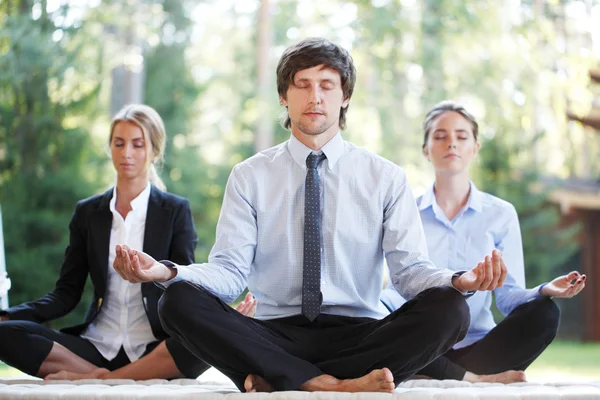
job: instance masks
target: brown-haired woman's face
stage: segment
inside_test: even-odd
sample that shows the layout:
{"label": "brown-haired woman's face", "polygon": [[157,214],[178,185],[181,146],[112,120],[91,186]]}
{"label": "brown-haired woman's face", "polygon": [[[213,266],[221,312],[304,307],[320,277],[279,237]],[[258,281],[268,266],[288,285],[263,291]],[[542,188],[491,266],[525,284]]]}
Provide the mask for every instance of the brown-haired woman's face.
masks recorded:
{"label": "brown-haired woman's face", "polygon": [[472,124],[459,113],[452,111],[446,111],[435,119],[431,127],[426,145],[423,150],[424,154],[431,162],[434,167],[436,174],[441,173],[446,173],[455,174],[464,172],[468,172],[468,167],[478,152],[480,145],[475,139]]}
{"label": "brown-haired woman's face", "polygon": [[147,146],[142,129],[137,125],[128,121],[120,121],[114,127],[110,147],[113,164],[119,179],[148,178],[148,167]]}

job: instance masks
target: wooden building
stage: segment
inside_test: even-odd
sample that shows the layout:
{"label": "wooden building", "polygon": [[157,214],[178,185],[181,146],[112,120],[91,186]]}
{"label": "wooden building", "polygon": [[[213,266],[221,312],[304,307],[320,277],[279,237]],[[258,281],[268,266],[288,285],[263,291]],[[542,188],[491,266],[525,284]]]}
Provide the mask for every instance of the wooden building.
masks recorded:
{"label": "wooden building", "polygon": [[[583,340],[600,342],[600,177],[595,180],[570,179],[562,182],[559,188],[553,190],[549,199],[560,206],[564,219],[570,221],[578,220],[584,227],[580,238],[581,249],[580,258],[580,272],[587,274],[586,287],[580,295],[582,301],[575,303],[581,305],[581,316],[582,324],[581,335]],[[600,135],[600,103],[595,103],[591,108],[590,112],[583,117],[568,112],[567,117],[582,124],[595,134]],[[590,70],[590,79],[600,89],[600,69]]]}
{"label": "wooden building", "polygon": [[569,225],[574,222],[580,222],[583,230],[579,236],[580,252],[578,258],[580,265],[571,265],[568,270],[576,269],[587,275],[586,287],[577,299],[569,299],[560,305],[563,312],[563,320],[569,320],[569,325],[577,325],[578,335],[570,334],[574,339],[600,342],[600,185],[598,181],[569,179],[562,182],[559,188],[553,190],[550,194],[550,200],[559,205],[562,213],[563,225]]}

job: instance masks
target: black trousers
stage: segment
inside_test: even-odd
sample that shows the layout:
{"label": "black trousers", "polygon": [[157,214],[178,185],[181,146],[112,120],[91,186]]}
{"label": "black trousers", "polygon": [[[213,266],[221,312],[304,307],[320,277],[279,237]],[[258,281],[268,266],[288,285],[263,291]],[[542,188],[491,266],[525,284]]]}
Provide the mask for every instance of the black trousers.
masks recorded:
{"label": "black trousers", "polygon": [[[92,364],[112,371],[131,363],[123,348],[119,352],[113,360],[106,360],[91,342],[78,336],[56,331],[33,321],[0,321],[0,360],[11,366],[31,375],[36,376],[43,362],[48,356],[55,341],[69,350]],[[172,339],[167,339],[166,345],[178,368],[186,377],[195,378],[210,367],[197,359],[179,343]],[[159,344],[158,340],[147,345],[144,355],[149,353]]]}
{"label": "black trousers", "polygon": [[245,378],[250,374],[260,375],[277,390],[296,390],[305,382],[319,375],[328,374],[340,379],[357,378],[375,369],[386,367],[392,371],[395,383],[398,384],[447,351],[466,334],[469,323],[468,307],[462,295],[453,288],[444,287],[428,289],[384,319],[357,318],[322,314],[311,323],[303,315],[264,321],[245,317],[202,288],[187,282],[177,282],[167,288],[159,303],[159,313],[164,328],[169,335],[180,342],[198,357],[227,375],[242,392]]}
{"label": "black trousers", "polygon": [[464,348],[449,351],[418,372],[418,375],[424,375],[437,379],[449,379],[462,380],[467,370],[477,374],[494,374],[510,370],[525,370],[545,349],[552,341],[557,333],[560,316],[560,311],[554,302],[549,298],[538,298],[517,307],[502,321],[483,338],[477,342]]}

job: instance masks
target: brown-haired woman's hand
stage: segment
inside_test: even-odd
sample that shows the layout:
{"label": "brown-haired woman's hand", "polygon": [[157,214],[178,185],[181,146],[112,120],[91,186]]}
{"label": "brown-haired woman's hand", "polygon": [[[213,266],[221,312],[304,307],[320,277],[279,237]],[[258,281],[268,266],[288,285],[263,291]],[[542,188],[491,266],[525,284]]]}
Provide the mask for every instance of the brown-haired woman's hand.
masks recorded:
{"label": "brown-haired woman's hand", "polygon": [[561,298],[571,298],[577,295],[585,286],[586,275],[582,275],[577,271],[572,271],[567,275],[559,276],[544,286],[539,293],[545,296],[549,296]]}

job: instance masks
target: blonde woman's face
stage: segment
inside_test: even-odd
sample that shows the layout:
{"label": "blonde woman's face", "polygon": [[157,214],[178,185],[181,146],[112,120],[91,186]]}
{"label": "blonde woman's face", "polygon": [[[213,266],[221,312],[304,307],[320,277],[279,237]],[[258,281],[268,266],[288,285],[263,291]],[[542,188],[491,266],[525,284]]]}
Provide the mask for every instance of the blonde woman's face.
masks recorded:
{"label": "blonde woman's face", "polygon": [[148,170],[152,156],[142,130],[138,125],[127,121],[121,121],[114,126],[113,133],[110,144],[111,155],[113,164],[119,179],[148,178]]}
{"label": "blonde woman's face", "polygon": [[433,122],[424,151],[424,155],[429,159],[437,173],[448,173],[453,174],[464,173],[468,173],[468,169],[473,159],[479,151],[480,145],[475,139],[471,123],[460,114],[452,111],[447,111],[442,114]]}

